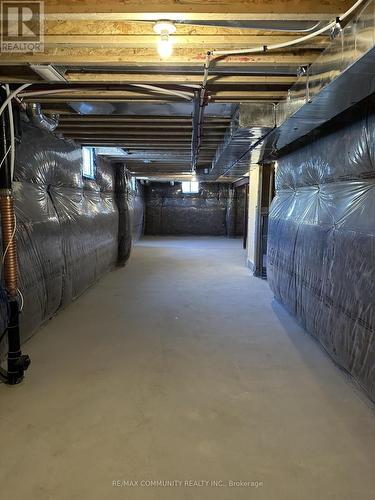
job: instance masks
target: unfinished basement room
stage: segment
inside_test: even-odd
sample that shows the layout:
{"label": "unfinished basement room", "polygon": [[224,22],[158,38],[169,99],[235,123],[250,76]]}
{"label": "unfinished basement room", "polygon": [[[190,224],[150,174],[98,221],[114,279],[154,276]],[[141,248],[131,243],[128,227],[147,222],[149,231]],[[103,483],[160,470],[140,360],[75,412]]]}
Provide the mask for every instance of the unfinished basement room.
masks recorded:
{"label": "unfinished basement room", "polygon": [[86,0],[0,1],[0,472],[0,500],[375,500],[375,0]]}

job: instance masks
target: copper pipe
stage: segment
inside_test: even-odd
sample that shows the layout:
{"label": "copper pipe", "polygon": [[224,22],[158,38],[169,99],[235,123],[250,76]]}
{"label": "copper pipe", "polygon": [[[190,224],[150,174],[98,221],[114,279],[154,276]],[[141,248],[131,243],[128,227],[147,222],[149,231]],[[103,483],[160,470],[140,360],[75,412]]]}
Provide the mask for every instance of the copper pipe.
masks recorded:
{"label": "copper pipe", "polygon": [[18,284],[17,258],[15,239],[15,215],[12,195],[6,189],[5,193],[0,193],[0,210],[3,244],[3,251],[6,252],[5,257],[3,257],[4,275],[5,286],[10,296],[17,296]]}

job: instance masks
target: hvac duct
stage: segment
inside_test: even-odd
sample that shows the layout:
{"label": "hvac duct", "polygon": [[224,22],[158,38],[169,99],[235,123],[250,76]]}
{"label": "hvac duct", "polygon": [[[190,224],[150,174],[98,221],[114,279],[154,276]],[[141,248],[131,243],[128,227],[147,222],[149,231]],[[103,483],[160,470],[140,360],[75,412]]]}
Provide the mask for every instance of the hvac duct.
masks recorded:
{"label": "hvac duct", "polygon": [[375,92],[375,81],[373,77],[375,70],[375,28],[374,1],[371,1],[353,21],[342,29],[328,47],[297,81],[290,90],[287,100],[277,105],[277,128],[269,136],[265,142],[262,160],[268,161],[277,157],[277,152],[311,132]]}
{"label": "hvac duct", "polygon": [[217,149],[209,176],[205,176],[205,179],[216,180],[222,177],[226,180],[237,179],[249,171],[249,163],[256,160],[251,158],[258,152],[258,147],[263,140],[276,125],[276,115],[274,103],[241,103],[236,110],[222,142]]}
{"label": "hvac duct", "polygon": [[58,124],[58,115],[53,115],[53,117],[46,117],[42,112],[40,103],[30,103],[27,108],[27,114],[31,122],[39,128],[47,130],[51,132],[57,128]]}

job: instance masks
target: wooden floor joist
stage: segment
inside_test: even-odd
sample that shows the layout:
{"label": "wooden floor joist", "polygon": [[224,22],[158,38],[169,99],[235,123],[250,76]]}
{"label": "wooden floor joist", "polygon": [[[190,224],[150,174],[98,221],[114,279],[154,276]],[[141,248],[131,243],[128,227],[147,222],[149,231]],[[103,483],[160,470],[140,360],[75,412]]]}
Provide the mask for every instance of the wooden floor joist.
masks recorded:
{"label": "wooden floor joist", "polygon": [[[320,3],[313,0],[275,0],[271,1],[237,0],[120,0],[44,0],[44,51],[31,53],[4,52],[0,53],[0,82],[13,84],[32,83],[30,90],[53,89],[55,85],[69,87],[69,92],[25,97],[24,102],[40,102],[45,115],[59,114],[59,132],[83,145],[124,147],[140,160],[133,170],[146,175],[153,167],[142,162],[142,155],[170,156],[175,162],[155,165],[153,175],[190,174],[193,104],[180,97],[138,88],[134,84],[151,85],[188,92],[193,97],[201,88],[207,50],[233,50],[289,42],[301,35],[298,30],[308,32],[345,12],[354,0],[326,0]],[[235,106],[241,102],[278,102],[286,99],[290,88],[296,83],[298,67],[312,65],[330,42],[329,32],[321,36],[307,40],[304,44],[280,50],[230,56],[212,64],[207,83],[206,102],[212,103],[211,109],[225,110],[227,116],[205,117],[198,166],[209,167],[229,125]],[[161,59],[157,51],[158,36],[152,31],[156,20],[175,21],[176,31],[172,36],[173,54],[167,59]],[[108,107],[117,113],[136,105],[135,114],[123,115],[78,114],[84,105],[114,104]],[[48,83],[29,65],[55,65],[67,82]],[[137,116],[142,105],[157,104],[171,112],[165,116]],[[183,100],[187,108],[182,108],[183,116],[173,114]],[[301,99],[305,91],[301,86]]]}
{"label": "wooden floor joist", "polygon": [[[72,83],[91,83],[130,84],[135,83],[142,84],[181,84],[200,85],[202,82],[202,75],[167,74],[163,73],[157,74],[136,74],[108,72],[97,72],[93,71],[78,72],[70,71],[65,75],[67,80]],[[291,85],[296,81],[297,76],[259,75],[255,75],[213,76],[208,77],[208,86],[215,84],[221,87],[229,85],[252,85],[267,84],[277,86]]]}
{"label": "wooden floor joist", "polygon": [[[44,39],[44,46],[48,49],[73,48],[82,49],[90,48],[101,49],[105,48],[109,49],[116,48],[120,49],[125,48],[152,48],[154,51],[158,36],[152,33],[152,26],[150,26],[150,34],[144,35],[92,35],[88,34],[82,35],[46,35]],[[264,45],[284,43],[295,39],[295,35],[259,35],[255,36],[249,35],[218,35],[196,36],[175,35],[171,37],[174,47],[188,47],[203,50],[225,49],[232,50],[241,47],[260,47]],[[321,48],[325,48],[329,42],[329,37],[321,37],[312,40],[300,45],[300,49]]]}
{"label": "wooden floor joist", "polygon": [[209,0],[205,2],[198,0],[189,0],[185,2],[178,2],[174,0],[127,0],[125,5],[123,0],[85,0],[70,2],[63,0],[45,0],[45,12],[48,19],[111,19],[115,20],[128,19],[196,19],[203,20],[236,19],[248,19],[252,20],[256,18],[265,19],[314,19],[325,18],[329,15],[338,15],[346,11],[353,3],[349,0],[326,0],[322,2],[311,0],[275,0],[271,2],[265,1],[243,0]]}
{"label": "wooden floor joist", "polygon": [[[13,64],[48,64],[52,62],[57,65],[78,66],[83,66],[87,67],[97,65],[108,67],[123,64],[136,66],[142,64],[163,63],[155,48],[122,48],[112,49],[98,48],[94,49],[86,48],[63,48],[47,49],[43,52],[25,53],[2,53],[0,60],[0,65]],[[232,56],[219,64],[223,66],[238,63],[236,64],[276,65],[280,66],[285,65],[302,65],[311,64],[321,52],[321,48],[311,49],[303,49],[295,48],[288,51],[273,51],[256,54]],[[176,47],[168,62],[169,64],[192,65],[203,67],[207,48],[203,46],[201,50],[196,48]]]}

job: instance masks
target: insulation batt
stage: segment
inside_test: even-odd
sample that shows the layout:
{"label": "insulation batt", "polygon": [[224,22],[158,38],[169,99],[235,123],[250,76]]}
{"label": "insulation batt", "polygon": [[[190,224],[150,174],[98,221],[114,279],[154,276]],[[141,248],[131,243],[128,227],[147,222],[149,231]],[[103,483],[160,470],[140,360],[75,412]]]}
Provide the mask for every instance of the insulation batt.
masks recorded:
{"label": "insulation batt", "polygon": [[341,124],[341,128],[326,135],[281,158],[278,162],[276,177],[276,196],[272,203],[269,222],[268,257],[268,273],[269,283],[276,297],[321,344],[336,362],[350,373],[375,401],[375,166],[375,116],[365,107],[357,118]]}
{"label": "insulation batt", "polygon": [[[236,224],[237,210],[237,203],[241,207],[241,200],[237,198],[228,184],[212,183],[205,183],[201,182],[199,194],[183,194],[181,190],[181,184],[177,183],[173,186],[165,183],[153,183],[146,187],[145,194],[146,213],[145,220],[145,233],[151,235],[200,235],[223,236],[235,236],[242,233],[243,223]],[[243,212],[239,218],[243,222]]]}
{"label": "insulation batt", "polygon": [[[130,189],[129,177],[124,167],[117,175],[114,166],[98,155],[95,180],[84,179],[82,175],[82,157],[81,148],[73,143],[28,124],[23,124],[22,137],[17,147],[14,186],[15,208],[17,220],[16,240],[17,244],[19,272],[19,286],[24,298],[24,308],[20,317],[22,341],[30,337],[40,326],[61,308],[68,304],[117,264],[123,265],[129,256],[132,242],[132,232],[139,234],[139,227],[133,230],[131,226],[132,208],[127,205]],[[4,294],[0,289],[0,334],[4,331],[7,320],[7,309]],[[137,225],[143,216],[137,207]],[[126,231],[126,235],[119,239],[119,228]],[[0,355],[4,355],[4,344],[0,348]],[[124,195],[119,197],[121,189]]]}

